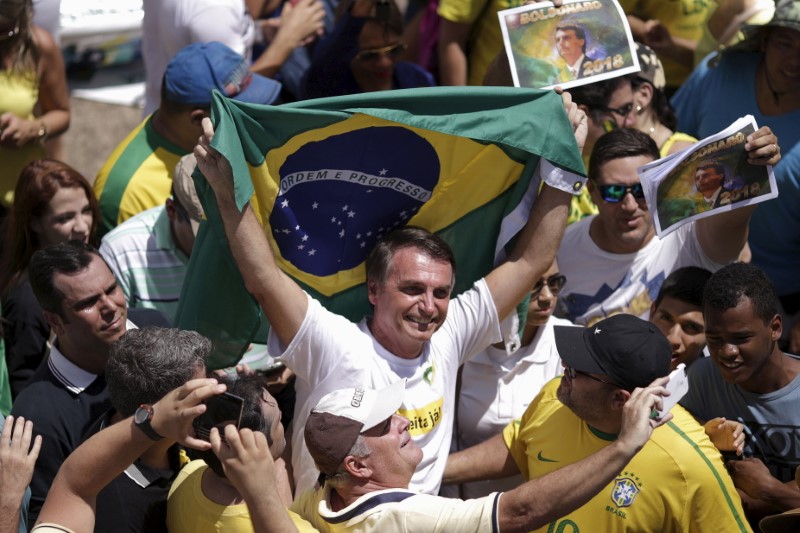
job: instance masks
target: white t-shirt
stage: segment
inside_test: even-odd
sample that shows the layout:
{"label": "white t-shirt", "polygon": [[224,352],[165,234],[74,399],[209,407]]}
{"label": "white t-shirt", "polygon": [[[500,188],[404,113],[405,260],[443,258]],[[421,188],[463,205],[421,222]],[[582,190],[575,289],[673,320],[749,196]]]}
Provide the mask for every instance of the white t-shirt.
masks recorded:
{"label": "white t-shirt", "polygon": [[226,45],[245,58],[249,63],[255,35],[254,22],[248,13],[244,0],[143,0],[144,11],[142,47],[146,73],[146,99],[143,117],[149,115],[159,107],[162,78],[171,59],[184,47],[195,42],[208,42],[217,41]]}
{"label": "white t-shirt", "polygon": [[294,431],[292,438],[292,461],[297,495],[313,487],[319,474],[305,445],[303,429],[310,410],[326,394],[337,389],[357,386],[380,389],[403,378],[407,380],[405,398],[398,413],[411,420],[410,434],[422,449],[424,456],[413,477],[409,488],[434,495],[438,491],[450,447],[454,419],[455,389],[458,367],[470,357],[501,338],[497,312],[485,281],[479,279],[474,287],[450,301],[447,318],[416,359],[404,359],[391,354],[376,341],[368,329],[366,319],[356,324],[323,308],[319,302],[309,297],[309,307],[301,327],[288,347],[283,350],[277,337],[270,333],[268,346],[271,354],[281,353],[280,359],[297,374]]}
{"label": "white t-shirt", "polygon": [[[555,343],[553,325],[572,326],[569,321],[551,316],[546,324],[538,329],[530,344],[509,355],[505,350],[490,346],[463,365],[457,418],[455,450],[462,450],[481,443],[501,433],[505,427],[515,419],[521,418],[530,403],[546,383],[564,371]],[[515,488],[524,481],[520,475],[511,478],[463,484],[461,496],[465,498],[483,497],[493,492],[503,492]]]}
{"label": "white t-shirt", "polygon": [[656,297],[665,278],[676,269],[686,266],[699,266],[713,272],[724,266],[708,259],[697,238],[693,223],[687,224],[662,239],[656,236],[640,250],[634,253],[622,254],[607,252],[599,248],[590,237],[589,231],[594,215],[575,223],[568,227],[561,243],[557,258],[560,270],[568,279],[559,300],[566,310],[566,318],[577,324],[590,325],[599,320],[618,313],[629,313],[647,320],[651,303]]}

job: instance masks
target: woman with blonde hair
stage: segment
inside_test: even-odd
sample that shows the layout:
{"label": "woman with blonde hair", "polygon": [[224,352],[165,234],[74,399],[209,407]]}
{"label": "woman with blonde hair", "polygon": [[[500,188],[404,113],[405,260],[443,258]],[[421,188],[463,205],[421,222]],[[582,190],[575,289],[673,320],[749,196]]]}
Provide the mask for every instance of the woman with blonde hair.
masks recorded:
{"label": "woman with blonde hair", "polygon": [[68,127],[70,119],[68,94],[63,59],[59,50],[49,33],[32,23],[32,0],[0,0],[0,162],[0,216],[8,210],[13,200],[13,191],[21,170],[27,163],[45,156],[43,143],[46,139],[62,134]]}

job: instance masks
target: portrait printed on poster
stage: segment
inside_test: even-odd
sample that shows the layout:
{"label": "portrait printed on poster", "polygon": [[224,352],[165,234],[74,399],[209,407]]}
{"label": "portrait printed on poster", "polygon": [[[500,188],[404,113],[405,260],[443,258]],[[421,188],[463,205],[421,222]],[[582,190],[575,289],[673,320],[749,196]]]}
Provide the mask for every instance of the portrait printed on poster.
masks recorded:
{"label": "portrait printed on poster", "polygon": [[778,195],[772,166],[751,165],[747,161],[747,153],[744,148],[747,136],[756,131],[757,125],[751,115],[739,119],[721,132],[703,140],[686,150],[644,166],[638,169],[649,208],[653,215],[657,234],[661,237],[692,221],[773,198]]}
{"label": "portrait printed on poster", "polygon": [[515,86],[546,89],[556,86],[567,88],[614,77],[640,70],[627,18],[616,0],[566,0],[562,6],[556,8],[552,2],[540,2],[498,12],[505,47]]}

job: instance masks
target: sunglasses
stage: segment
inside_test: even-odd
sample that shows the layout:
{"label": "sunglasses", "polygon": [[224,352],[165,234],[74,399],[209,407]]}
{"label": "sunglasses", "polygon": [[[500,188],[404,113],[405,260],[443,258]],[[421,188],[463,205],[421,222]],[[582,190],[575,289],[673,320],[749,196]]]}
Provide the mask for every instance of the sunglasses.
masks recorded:
{"label": "sunglasses", "polygon": [[543,278],[536,282],[531,291],[531,297],[534,298],[538,296],[546,284],[553,296],[557,296],[563,288],[567,280],[566,275],[556,274],[547,278]]}
{"label": "sunglasses", "polygon": [[356,54],[355,59],[359,61],[369,62],[374,61],[385,56],[395,59],[406,49],[406,45],[402,43],[395,44],[380,48],[361,50]]}
{"label": "sunglasses", "polygon": [[569,367],[564,367],[564,374],[572,380],[579,374],[595,381],[606,384],[610,385],[617,388],[622,388],[617,385],[609,381],[604,380],[594,376],[585,372],[579,371],[573,368]]}
{"label": "sunglasses", "polygon": [[598,185],[597,187],[603,200],[612,203],[617,203],[622,201],[629,191],[637,201],[645,200],[643,186],[639,183],[630,186],[617,184],[611,185]]}
{"label": "sunglasses", "polygon": [[634,103],[631,102],[623,106],[618,108],[602,107],[596,107],[595,110],[607,113],[612,113],[617,115],[624,119],[631,113],[634,107]]}

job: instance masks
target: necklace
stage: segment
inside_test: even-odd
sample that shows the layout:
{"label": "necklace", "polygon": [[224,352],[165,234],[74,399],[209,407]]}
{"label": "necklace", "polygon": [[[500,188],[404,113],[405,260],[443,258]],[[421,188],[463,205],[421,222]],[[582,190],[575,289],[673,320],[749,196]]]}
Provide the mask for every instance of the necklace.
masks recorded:
{"label": "necklace", "polygon": [[774,102],[776,106],[780,106],[780,97],[792,91],[792,89],[785,90],[780,92],[774,89],[768,76],[766,66],[762,65],[763,72],[764,74],[764,78],[768,88],[772,95]]}

